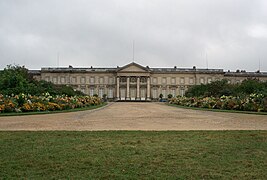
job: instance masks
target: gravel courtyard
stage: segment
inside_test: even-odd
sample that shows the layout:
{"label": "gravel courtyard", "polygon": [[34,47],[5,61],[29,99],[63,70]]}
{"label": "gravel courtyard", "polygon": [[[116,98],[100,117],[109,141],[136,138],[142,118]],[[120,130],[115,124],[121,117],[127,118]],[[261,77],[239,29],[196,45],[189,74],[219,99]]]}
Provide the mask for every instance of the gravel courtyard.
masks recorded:
{"label": "gravel courtyard", "polygon": [[0,117],[0,130],[25,130],[29,131],[50,130],[73,130],[78,131],[87,130],[91,131],[98,130],[267,130],[267,115],[258,115],[234,113],[215,112],[195,110],[186,109],[173,107],[158,103],[119,102],[111,103],[100,109],[76,112],[38,115]]}

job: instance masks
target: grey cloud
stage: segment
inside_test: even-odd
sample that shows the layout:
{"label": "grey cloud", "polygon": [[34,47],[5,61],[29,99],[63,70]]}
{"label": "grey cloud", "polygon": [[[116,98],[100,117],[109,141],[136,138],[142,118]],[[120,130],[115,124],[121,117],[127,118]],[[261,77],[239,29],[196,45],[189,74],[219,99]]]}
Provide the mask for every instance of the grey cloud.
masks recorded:
{"label": "grey cloud", "polygon": [[132,60],[132,41],[135,40],[135,60],[142,65],[171,67],[175,65],[179,67],[190,67],[194,65],[198,67],[206,67],[206,53],[208,58],[209,68],[222,68],[226,70],[244,69],[254,71],[258,70],[258,60],[261,59],[261,69],[267,71],[267,39],[265,35],[267,31],[267,3],[263,0],[181,0],[155,0],[151,1],[135,0],[58,0],[54,1],[28,0],[21,1],[17,0],[1,0],[0,5],[0,68],[4,68],[9,63],[25,64],[29,69],[39,69],[44,66],[56,66],[58,51],[60,55],[60,66],[66,66],[70,64],[74,66],[111,66],[124,65]]}

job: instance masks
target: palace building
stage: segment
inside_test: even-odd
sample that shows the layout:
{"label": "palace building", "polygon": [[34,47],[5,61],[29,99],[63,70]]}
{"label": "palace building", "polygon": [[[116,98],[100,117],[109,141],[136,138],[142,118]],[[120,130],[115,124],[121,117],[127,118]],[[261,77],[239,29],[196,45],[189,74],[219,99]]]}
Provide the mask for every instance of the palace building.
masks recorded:
{"label": "palace building", "polygon": [[121,67],[118,66],[113,68],[96,68],[92,67],[88,68],[74,68],[70,66],[66,68],[43,68],[39,71],[30,71],[36,79],[52,82],[55,84],[62,84],[72,86],[74,89],[79,90],[86,94],[91,95],[98,94],[99,98],[106,94],[109,100],[122,101],[146,101],[157,100],[162,93],[163,98],[167,98],[168,94],[184,96],[185,92],[190,86],[209,83],[218,80],[227,79],[231,83],[239,83],[246,79],[257,79],[263,81],[267,81],[267,72],[252,72],[240,71],[232,72],[228,71],[226,72],[221,69],[199,69],[194,66],[193,68],[179,68],[175,66],[172,68],[153,68],[142,66],[134,62]]}

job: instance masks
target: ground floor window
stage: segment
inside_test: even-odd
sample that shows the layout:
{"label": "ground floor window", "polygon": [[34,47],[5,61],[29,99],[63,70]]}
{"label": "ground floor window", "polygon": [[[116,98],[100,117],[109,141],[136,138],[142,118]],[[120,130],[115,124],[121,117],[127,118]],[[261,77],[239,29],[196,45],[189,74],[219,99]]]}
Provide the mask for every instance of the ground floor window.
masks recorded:
{"label": "ground floor window", "polygon": [[166,93],[166,89],[163,89],[162,92],[163,98],[167,98]]}
{"label": "ground floor window", "polygon": [[99,91],[99,97],[102,98],[103,98],[103,88],[100,88]]}
{"label": "ground floor window", "polygon": [[180,89],[180,96],[184,96],[185,94],[185,90],[184,89]]}
{"label": "ground floor window", "polygon": [[85,93],[85,89],[83,88],[81,88],[81,92],[84,93]]}
{"label": "ground floor window", "polygon": [[130,94],[131,98],[135,98],[136,96],[136,89],[132,88],[131,87]]}
{"label": "ground floor window", "polygon": [[108,92],[108,98],[113,98],[113,89],[111,87]]}
{"label": "ground floor window", "polygon": [[141,88],[141,100],[144,100],[146,97],[146,89],[145,88]]}
{"label": "ground floor window", "polygon": [[175,89],[171,89],[172,98],[173,97],[175,97],[176,96]]}
{"label": "ground floor window", "polygon": [[157,91],[157,89],[153,89],[153,93],[152,94],[153,98],[158,98]]}
{"label": "ground floor window", "polygon": [[94,94],[94,88],[90,88],[90,96],[93,96]]}
{"label": "ground floor window", "polygon": [[120,91],[120,97],[124,99],[125,97],[125,93],[126,95],[125,90],[125,88],[121,88]]}

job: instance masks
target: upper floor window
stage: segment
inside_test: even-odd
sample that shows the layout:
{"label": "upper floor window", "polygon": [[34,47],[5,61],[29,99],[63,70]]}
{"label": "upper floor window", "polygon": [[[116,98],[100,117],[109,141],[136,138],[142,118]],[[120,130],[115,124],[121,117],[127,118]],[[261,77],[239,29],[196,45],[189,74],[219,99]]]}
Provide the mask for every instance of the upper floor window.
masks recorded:
{"label": "upper floor window", "polygon": [[153,79],[153,84],[157,84],[157,78],[155,76]]}
{"label": "upper floor window", "polygon": [[45,79],[45,81],[48,81],[46,82],[50,81],[50,77],[48,76],[46,76]]}
{"label": "upper floor window", "polygon": [[166,84],[167,81],[165,76],[164,78],[163,76],[162,80],[162,84]]}
{"label": "upper floor window", "polygon": [[103,77],[100,77],[99,79],[99,83],[102,84],[104,83],[104,81]]}
{"label": "upper floor window", "polygon": [[174,78],[171,79],[171,84],[175,84],[176,82],[175,83],[176,79]]}
{"label": "upper floor window", "polygon": [[113,84],[114,82],[114,78],[113,77],[109,77],[109,84]]}
{"label": "upper floor window", "polygon": [[93,84],[95,82],[95,78],[94,77],[90,77],[90,84]]}
{"label": "upper floor window", "polygon": [[71,83],[76,83],[77,79],[76,81],[76,77],[72,77],[71,79]]}
{"label": "upper floor window", "polygon": [[136,82],[136,78],[135,77],[131,77],[130,80],[131,83],[135,83]]}
{"label": "upper floor window", "polygon": [[53,77],[53,83],[57,83],[57,77]]}
{"label": "upper floor window", "polygon": [[194,83],[193,78],[190,78],[189,81],[190,84],[193,84]]}
{"label": "upper floor window", "polygon": [[140,83],[146,83],[146,78],[145,77],[141,77],[140,81],[142,82]]}
{"label": "upper floor window", "polygon": [[60,83],[65,83],[65,77],[61,77],[60,81],[62,82]]}
{"label": "upper floor window", "polygon": [[121,77],[120,80],[121,83],[125,83],[126,81],[126,77]]}
{"label": "upper floor window", "polygon": [[81,83],[84,84],[85,82],[85,77],[81,77]]}
{"label": "upper floor window", "polygon": [[205,83],[204,78],[200,78],[200,83],[203,84]]}
{"label": "upper floor window", "polygon": [[184,77],[181,77],[180,79],[180,83],[183,84],[185,83],[185,81]]}

